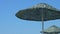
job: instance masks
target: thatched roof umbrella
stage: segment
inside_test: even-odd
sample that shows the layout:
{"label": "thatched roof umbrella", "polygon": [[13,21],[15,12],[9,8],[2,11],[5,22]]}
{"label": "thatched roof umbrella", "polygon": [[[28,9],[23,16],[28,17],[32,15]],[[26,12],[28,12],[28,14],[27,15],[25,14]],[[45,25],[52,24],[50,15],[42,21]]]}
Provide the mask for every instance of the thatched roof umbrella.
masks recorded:
{"label": "thatched roof umbrella", "polygon": [[49,34],[55,33],[56,34],[60,33],[60,27],[58,27],[54,25],[52,26],[51,26],[45,30],[44,29],[44,33],[51,33]]}
{"label": "thatched roof umbrella", "polygon": [[16,13],[16,17],[21,18],[19,19],[27,20],[38,21],[42,21],[42,32],[44,29],[44,21],[52,20],[56,19],[60,19],[60,10],[57,9],[45,3],[42,3],[35,5],[32,7],[26,9],[20,10],[20,11]]}

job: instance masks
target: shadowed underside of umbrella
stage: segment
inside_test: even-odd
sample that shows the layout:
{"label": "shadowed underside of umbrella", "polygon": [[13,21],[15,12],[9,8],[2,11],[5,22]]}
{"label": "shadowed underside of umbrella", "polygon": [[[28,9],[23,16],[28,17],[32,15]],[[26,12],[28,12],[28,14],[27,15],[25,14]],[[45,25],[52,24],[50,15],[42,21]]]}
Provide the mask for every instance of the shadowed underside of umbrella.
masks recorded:
{"label": "shadowed underside of umbrella", "polygon": [[49,20],[60,19],[60,11],[55,8],[54,8],[51,6],[47,4],[43,3],[42,3],[40,4],[39,4],[35,6],[34,6],[31,8],[26,9],[22,10],[20,10],[20,11],[16,13],[16,16],[21,19],[27,20],[38,21],[42,21],[42,12],[43,10],[43,17],[44,19],[43,20],[45,21]]}

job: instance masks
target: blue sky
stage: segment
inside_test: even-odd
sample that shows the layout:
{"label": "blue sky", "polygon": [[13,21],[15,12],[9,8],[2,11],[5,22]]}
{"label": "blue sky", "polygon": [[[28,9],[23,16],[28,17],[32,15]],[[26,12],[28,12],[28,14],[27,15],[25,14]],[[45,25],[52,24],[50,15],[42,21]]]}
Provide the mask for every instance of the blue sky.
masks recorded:
{"label": "blue sky", "polygon": [[[15,15],[18,11],[32,6],[42,2],[49,4],[53,6],[58,9],[60,9],[60,0],[54,0],[56,1],[52,0],[44,0],[46,1],[42,0],[0,0],[0,34],[42,34],[40,33],[41,29],[41,21],[39,22],[34,21],[30,21],[18,19]],[[50,26],[52,25],[56,25],[56,26],[60,27],[60,19],[55,20],[47,21],[45,23],[45,29]]]}

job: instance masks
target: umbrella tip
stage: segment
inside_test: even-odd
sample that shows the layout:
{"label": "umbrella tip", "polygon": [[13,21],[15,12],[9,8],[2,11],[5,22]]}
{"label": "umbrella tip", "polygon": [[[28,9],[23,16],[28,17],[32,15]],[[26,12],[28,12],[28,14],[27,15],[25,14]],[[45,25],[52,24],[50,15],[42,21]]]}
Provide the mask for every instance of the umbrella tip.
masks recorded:
{"label": "umbrella tip", "polygon": [[46,3],[40,3],[38,4],[37,5],[37,6],[44,7],[48,6],[48,4]]}
{"label": "umbrella tip", "polygon": [[56,27],[57,29],[57,26],[55,25],[50,26],[52,27]]}
{"label": "umbrella tip", "polygon": [[40,4],[47,5],[47,3],[38,3]]}
{"label": "umbrella tip", "polygon": [[52,27],[55,27],[57,25],[52,25]]}

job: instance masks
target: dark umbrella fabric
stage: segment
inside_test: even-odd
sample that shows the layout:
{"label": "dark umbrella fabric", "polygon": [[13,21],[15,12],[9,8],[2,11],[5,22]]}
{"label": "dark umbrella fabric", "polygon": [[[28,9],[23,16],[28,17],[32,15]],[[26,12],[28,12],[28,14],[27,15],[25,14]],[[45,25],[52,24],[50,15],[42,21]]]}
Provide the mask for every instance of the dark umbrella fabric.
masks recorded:
{"label": "dark umbrella fabric", "polygon": [[43,12],[43,20],[45,21],[49,20],[60,19],[60,10],[57,9],[45,3],[39,3],[41,4],[34,5],[34,6],[27,9],[21,10],[20,11],[16,13],[16,17],[21,18],[19,19],[27,20],[38,21],[42,21],[42,10]]}

